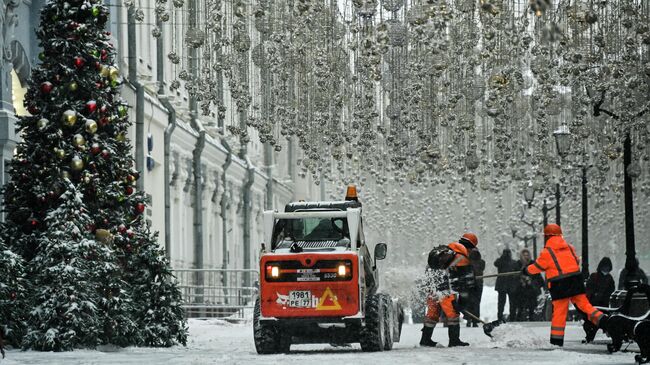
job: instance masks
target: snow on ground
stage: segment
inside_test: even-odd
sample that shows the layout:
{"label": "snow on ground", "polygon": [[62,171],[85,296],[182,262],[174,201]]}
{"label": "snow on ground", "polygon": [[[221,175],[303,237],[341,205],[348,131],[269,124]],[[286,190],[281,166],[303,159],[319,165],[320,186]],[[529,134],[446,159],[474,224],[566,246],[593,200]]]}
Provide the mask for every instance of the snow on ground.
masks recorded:
{"label": "snow on ground", "polygon": [[[551,364],[555,365],[600,364],[634,364],[633,353],[608,354],[605,347],[606,338],[600,333],[596,345],[584,345],[579,342],[584,337],[579,323],[570,323],[567,329],[566,345],[564,349],[548,347],[549,324],[545,322],[507,324],[494,329],[495,338],[491,339],[485,336],[481,328],[461,328],[461,338],[472,345],[468,348],[418,348],[421,325],[404,325],[402,340],[391,352],[373,353],[361,353],[358,343],[348,347],[334,348],[328,345],[294,345],[290,354],[260,356],[256,354],[253,342],[251,323],[233,324],[218,320],[201,320],[191,319],[189,323],[191,336],[187,347],[179,346],[167,349],[133,348],[104,348],[97,350],[81,350],[64,353],[25,352],[14,350],[8,351],[5,361],[0,360],[1,365],[33,364],[37,365],[105,365],[109,364],[146,365],[179,364],[183,365],[232,364],[300,364],[334,364],[338,365],[355,364],[389,365],[400,364],[480,364],[484,365],[499,364]],[[447,329],[439,326],[434,333],[434,340],[447,344]]]}

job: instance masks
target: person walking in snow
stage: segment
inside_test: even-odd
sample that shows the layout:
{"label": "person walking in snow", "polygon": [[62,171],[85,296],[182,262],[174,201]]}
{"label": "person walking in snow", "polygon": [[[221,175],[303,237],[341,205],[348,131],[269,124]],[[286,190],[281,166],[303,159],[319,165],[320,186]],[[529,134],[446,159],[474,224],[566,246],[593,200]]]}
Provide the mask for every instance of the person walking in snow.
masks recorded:
{"label": "person walking in snow", "polygon": [[569,306],[571,302],[586,315],[592,323],[602,329],[607,330],[608,317],[598,309],[594,308],[587,298],[586,291],[580,268],[580,263],[573,246],[564,241],[562,230],[558,224],[549,224],[543,229],[546,243],[537,260],[523,269],[522,274],[527,275],[545,273],[552,300],[553,310],[550,338],[550,343],[557,346],[563,346],[565,329]]}
{"label": "person walking in snow", "polygon": [[[515,312],[514,298],[513,297],[514,291],[517,285],[517,278],[512,276],[505,276],[501,277],[497,277],[496,282],[495,289],[498,293],[498,307],[497,316],[499,320],[504,320],[504,314],[503,316],[506,298],[507,297],[509,304],[510,319],[513,319],[512,316]],[[498,273],[506,273],[516,271],[518,268],[517,262],[512,258],[511,250],[506,247],[502,252],[502,254],[494,263]]]}
{"label": "person walking in snow", "polygon": [[[590,303],[595,306],[604,307],[608,307],[610,295],[615,291],[615,283],[611,274],[613,267],[610,257],[603,257],[599,263],[596,272],[592,273],[587,280],[586,285],[586,295]],[[598,328],[588,321],[586,319],[583,324],[583,328],[586,334],[585,343],[589,343],[593,341],[597,332]]]}
{"label": "person walking in snow", "polygon": [[[535,275],[523,275],[516,277],[517,283],[514,293],[515,301],[515,314],[513,315],[511,320],[520,321],[530,321],[534,320],[534,312],[537,305],[537,299],[543,286],[543,279],[540,274]],[[521,270],[532,263],[531,254],[529,248],[523,248],[520,252],[520,259],[517,264],[517,270]]]}
{"label": "person walking in snow", "polygon": [[463,293],[455,293],[451,283],[473,274],[466,248],[461,244],[455,242],[445,246],[438,246],[430,252],[428,258],[427,274],[425,285],[429,290],[427,301],[427,306],[420,344],[421,346],[434,347],[438,344],[431,338],[436,325],[444,312],[448,329],[449,347],[462,346],[468,346],[469,344],[460,340],[460,305],[458,301]]}

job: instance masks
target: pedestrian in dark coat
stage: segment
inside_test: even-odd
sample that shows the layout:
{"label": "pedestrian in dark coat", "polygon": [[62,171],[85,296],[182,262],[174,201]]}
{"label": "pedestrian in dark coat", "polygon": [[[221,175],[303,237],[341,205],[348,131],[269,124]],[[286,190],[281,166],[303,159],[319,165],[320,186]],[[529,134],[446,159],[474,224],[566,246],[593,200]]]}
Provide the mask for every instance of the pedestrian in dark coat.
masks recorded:
{"label": "pedestrian in dark coat", "polygon": [[[611,273],[613,266],[610,258],[604,256],[599,263],[596,272],[590,275],[586,283],[586,294],[589,301],[593,306],[608,307],[609,305],[609,301],[610,295],[615,291],[615,283]],[[593,341],[597,332],[598,328],[588,321],[584,321],[583,326],[586,335],[585,342],[588,343]]]}
{"label": "pedestrian in dark coat", "polygon": [[[530,321],[534,320],[534,312],[537,305],[537,298],[539,295],[544,284],[544,280],[540,274],[534,275],[522,275],[517,278],[517,285],[514,292],[515,302],[515,313],[510,320],[523,321]],[[526,247],[520,251],[520,259],[517,264],[519,270],[521,270],[532,263],[531,253]]]}
{"label": "pedestrian in dark coat", "polygon": [[[631,261],[631,263],[626,261],[626,265],[621,271],[619,277],[618,290],[629,290],[633,286],[637,284],[648,284],[648,278],[644,271],[639,267],[639,262],[637,258],[635,261]],[[634,265],[635,270],[631,270]]]}
{"label": "pedestrian in dark coat", "polygon": [[[508,299],[510,312],[511,315],[515,313],[515,308],[513,295],[516,287],[516,282],[517,278],[513,276],[507,276],[503,277],[497,277],[496,282],[495,289],[498,293],[498,319],[503,321],[504,317],[503,314],[506,298]],[[505,248],[502,253],[502,254],[494,263],[494,265],[497,269],[498,273],[504,273],[516,271],[518,266],[516,261],[512,259],[511,249]]]}

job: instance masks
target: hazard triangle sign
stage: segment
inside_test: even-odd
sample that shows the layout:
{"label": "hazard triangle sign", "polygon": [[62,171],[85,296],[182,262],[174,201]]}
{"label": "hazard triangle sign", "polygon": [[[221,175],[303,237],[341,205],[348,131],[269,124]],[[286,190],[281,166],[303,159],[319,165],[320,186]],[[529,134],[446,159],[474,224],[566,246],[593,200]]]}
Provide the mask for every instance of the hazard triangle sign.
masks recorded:
{"label": "hazard triangle sign", "polygon": [[339,303],[337,298],[334,294],[329,287],[327,287],[320,299],[316,310],[338,310],[343,309]]}

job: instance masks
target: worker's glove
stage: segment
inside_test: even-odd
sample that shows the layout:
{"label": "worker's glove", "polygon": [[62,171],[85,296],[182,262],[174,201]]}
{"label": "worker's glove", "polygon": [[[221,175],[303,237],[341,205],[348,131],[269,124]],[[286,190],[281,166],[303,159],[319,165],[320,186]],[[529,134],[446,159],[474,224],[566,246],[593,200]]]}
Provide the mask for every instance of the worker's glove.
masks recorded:
{"label": "worker's glove", "polygon": [[522,269],[522,275],[526,276],[530,276],[529,272],[527,270],[527,266],[524,266]]}

